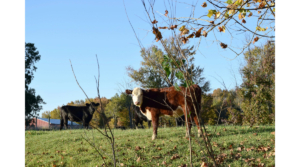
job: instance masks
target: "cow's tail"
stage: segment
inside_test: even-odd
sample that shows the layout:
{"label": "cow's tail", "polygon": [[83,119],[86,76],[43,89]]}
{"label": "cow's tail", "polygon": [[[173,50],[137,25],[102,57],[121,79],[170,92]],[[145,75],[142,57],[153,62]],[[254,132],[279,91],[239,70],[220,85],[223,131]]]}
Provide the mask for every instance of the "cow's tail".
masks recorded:
{"label": "cow's tail", "polygon": [[195,102],[197,110],[198,117],[199,116],[201,109],[201,102],[202,98],[201,100],[202,92],[202,91],[200,87],[201,86],[199,86],[195,84],[192,89],[194,89],[196,98],[195,100],[196,104]]}
{"label": "cow's tail", "polygon": [[60,130],[62,130],[64,122],[63,120],[62,111],[60,113]]}
{"label": "cow's tail", "polygon": [[199,94],[198,92],[197,97],[198,95],[197,100],[199,108],[198,111],[198,116],[200,116],[201,108],[202,92],[202,91],[200,87],[199,88]]}
{"label": "cow's tail", "polygon": [[199,86],[199,90],[197,94],[197,101],[199,105],[199,111],[198,111],[200,115],[201,107],[202,93],[202,91],[200,87]]}

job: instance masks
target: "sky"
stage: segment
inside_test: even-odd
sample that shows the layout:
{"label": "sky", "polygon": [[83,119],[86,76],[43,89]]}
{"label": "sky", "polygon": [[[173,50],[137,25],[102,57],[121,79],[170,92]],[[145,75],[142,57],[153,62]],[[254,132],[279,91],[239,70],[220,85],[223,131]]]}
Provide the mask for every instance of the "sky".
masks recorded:
{"label": "sky", "polygon": [[[100,96],[110,98],[121,91],[125,91],[125,88],[119,86],[131,81],[126,72],[126,67],[130,66],[135,69],[140,68],[142,59],[140,55],[140,48],[138,42],[126,16],[123,1],[110,1],[88,0],[84,1],[74,0],[66,0],[62,1],[58,0],[45,1],[25,0],[25,42],[34,43],[41,56],[41,60],[35,63],[37,69],[34,74],[34,78],[30,86],[36,90],[36,94],[41,96],[46,103],[40,113],[47,111],[51,111],[59,106],[65,105],[69,102],[77,100],[83,100],[87,98],[78,86],[75,80],[70,64],[71,62],[78,81],[90,99],[97,97],[95,78],[98,74],[96,55],[98,56],[100,68]],[[195,56],[195,65],[205,69],[203,75],[211,85],[211,93],[214,89],[221,88],[225,88],[218,82],[223,79],[228,89],[232,89],[236,85],[233,73],[236,75],[238,84],[242,82],[238,70],[243,60],[243,55],[233,59],[236,55],[228,49],[221,49],[218,44],[214,43],[214,36],[211,32],[207,38],[203,39]],[[138,37],[146,48],[152,45],[161,45],[155,42],[147,16],[140,1],[125,1],[126,7],[130,21]],[[219,40],[237,47],[241,45],[247,36],[243,35],[239,35],[240,40],[237,42],[231,39],[228,33],[216,32]],[[183,3],[178,3],[176,13],[178,17],[185,16],[189,16],[192,7]],[[155,8],[157,20],[162,23],[158,26],[165,26],[159,13],[164,13],[166,9],[163,3],[156,2]],[[207,14],[208,6],[205,10],[200,5],[202,4],[198,4],[195,15]],[[162,34],[166,38],[170,35],[168,30],[163,30]],[[187,45],[197,45],[199,41],[190,41]],[[260,45],[264,42],[260,40],[256,45]],[[247,24],[254,25],[250,20]],[[132,82],[133,87],[139,86]]]}
{"label": "sky", "polygon": [[[24,75],[25,71],[24,56],[24,41],[34,43],[42,56],[41,60],[36,64],[38,68],[33,82],[30,86],[36,89],[37,94],[41,95],[47,103],[42,111],[51,110],[60,105],[76,99],[84,99],[85,97],[77,85],[73,77],[69,63],[71,58],[78,80],[91,97],[95,96],[95,82],[92,78],[97,74],[95,55],[101,56],[101,95],[108,97],[116,93],[117,83],[122,81],[126,74],[124,69],[128,64],[136,68],[140,66],[139,47],[124,13],[122,1],[113,1],[115,4],[104,4],[108,1],[102,1],[99,6],[93,1],[86,0],[81,4],[76,0],[62,2],[51,0],[36,1],[30,0],[22,1],[16,0],[0,1],[0,16],[2,25],[0,29],[0,41],[1,51],[0,72],[1,78],[0,87],[2,102],[2,120],[0,121],[2,133],[9,137],[0,138],[5,155],[1,158],[1,164],[19,166],[25,163],[25,141],[24,132],[25,118],[24,114],[25,108]],[[297,129],[299,120],[298,103],[300,91],[299,86],[299,58],[298,53],[299,43],[298,24],[296,16],[298,15],[300,1],[295,1],[288,3],[279,0],[276,5],[276,141],[276,166],[292,166],[297,163],[299,146]],[[196,57],[199,65],[205,67],[205,76],[207,77],[216,73],[223,77],[226,83],[232,83],[228,69],[228,63],[237,66],[233,61],[222,59],[221,52],[214,53],[217,48],[207,47],[207,45],[200,46],[201,51],[207,51],[204,58],[200,56]],[[125,0],[129,17],[139,37],[143,38],[142,43],[147,46],[153,44],[153,37],[147,42],[144,37],[145,33],[139,29],[149,29],[148,25],[141,21],[140,17],[144,19],[146,15],[142,12],[140,1],[131,1]],[[222,86],[216,81],[208,77],[213,89]],[[90,4],[87,11],[82,11],[86,4]],[[121,46],[123,48],[119,54],[113,53],[119,50]],[[78,15],[75,21],[69,18]],[[84,20],[94,19],[92,23]],[[12,124],[9,118],[13,118],[14,123]],[[125,59],[130,56],[131,60]],[[119,62],[121,55],[123,59]],[[230,53],[227,57],[232,57]]]}

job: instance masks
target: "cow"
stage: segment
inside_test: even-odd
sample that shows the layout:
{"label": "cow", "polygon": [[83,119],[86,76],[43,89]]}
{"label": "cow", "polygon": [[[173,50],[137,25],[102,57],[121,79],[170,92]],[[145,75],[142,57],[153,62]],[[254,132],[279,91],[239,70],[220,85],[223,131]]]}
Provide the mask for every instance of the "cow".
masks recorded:
{"label": "cow", "polygon": [[188,127],[186,130],[186,137],[190,131],[191,127],[191,122],[193,118],[197,126],[198,130],[198,136],[200,136],[200,125],[198,121],[198,118],[200,114],[201,102],[201,89],[198,85],[194,84],[187,88],[183,87],[179,87],[180,91],[177,91],[174,86],[170,87],[162,88],[158,88],[142,89],[138,87],[131,90],[126,89],[126,94],[131,94],[133,101],[134,105],[138,106],[142,114],[146,116],[148,120],[152,120],[153,130],[152,141],[157,137],[157,132],[159,117],[165,115],[165,116],[178,117],[184,114],[188,119]]}
{"label": "cow", "polygon": [[68,120],[78,122],[82,122],[84,127],[87,129],[88,129],[89,123],[91,120],[95,111],[95,108],[100,105],[97,103],[92,102],[91,104],[86,103],[86,106],[67,106],[69,105],[63,106],[61,108],[61,114],[60,127],[60,131],[63,127],[63,124],[67,130],[68,127]]}
{"label": "cow", "polygon": [[143,127],[141,128],[144,128],[143,123],[143,121],[148,122],[148,128],[152,127],[151,126],[151,120],[148,120],[146,116],[142,114],[142,113],[139,108],[140,107],[134,106],[134,110],[135,114],[134,118],[135,120],[135,124],[136,128],[138,128],[138,124],[139,124]]}
{"label": "cow", "polygon": [[126,130],[126,127],[124,126],[116,126],[116,129]]}
{"label": "cow", "polygon": [[185,124],[185,117],[183,114],[182,116],[175,118],[176,126],[184,126]]}

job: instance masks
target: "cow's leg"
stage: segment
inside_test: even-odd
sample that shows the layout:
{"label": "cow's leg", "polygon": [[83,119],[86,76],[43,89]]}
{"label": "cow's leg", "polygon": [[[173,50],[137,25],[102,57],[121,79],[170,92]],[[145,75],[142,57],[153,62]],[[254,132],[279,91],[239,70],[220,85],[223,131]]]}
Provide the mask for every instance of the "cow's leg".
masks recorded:
{"label": "cow's leg", "polygon": [[82,121],[83,128],[87,129],[86,119],[85,116],[83,116]]}
{"label": "cow's leg", "polygon": [[138,128],[138,124],[135,124],[136,128],[137,130]]}
{"label": "cow's leg", "polygon": [[61,116],[60,123],[60,130],[62,130],[64,121],[63,122],[63,118]]}
{"label": "cow's leg", "polygon": [[133,121],[136,129],[138,129],[138,125],[136,119],[134,120],[136,121]]}
{"label": "cow's leg", "polygon": [[179,121],[180,117],[176,117],[175,119],[176,127],[177,127],[181,126]]}
{"label": "cow's leg", "polygon": [[151,113],[152,119],[153,131],[152,140],[156,139],[157,135],[157,130],[159,123],[159,115],[154,114],[154,112]]}
{"label": "cow's leg", "polygon": [[138,128],[138,121],[139,119],[136,113],[134,117],[134,123],[137,130]]}
{"label": "cow's leg", "polygon": [[195,116],[194,114],[193,119],[194,117],[194,121],[197,127],[198,131],[198,137],[200,137],[201,133],[199,120],[196,114]]}
{"label": "cow's leg", "polygon": [[148,127],[150,130],[151,125],[151,121],[147,121],[148,123]]}
{"label": "cow's leg", "polygon": [[136,129],[140,129],[138,128],[139,122],[139,118],[137,118],[135,122]]}
{"label": "cow's leg", "polygon": [[84,119],[83,122],[83,126],[86,130],[87,129],[87,125]]}
{"label": "cow's leg", "polygon": [[[189,112],[185,112],[184,110],[185,115],[186,129],[186,137],[188,137],[191,132],[192,121],[191,116],[190,114],[189,116]],[[185,111],[185,108],[184,109]]]}
{"label": "cow's leg", "polygon": [[140,122],[142,129],[144,129],[143,122],[143,120],[140,121]]}
{"label": "cow's leg", "polygon": [[186,132],[186,137],[188,137],[191,132],[191,129],[192,123],[190,118],[187,118],[187,120],[186,125],[187,123]]}
{"label": "cow's leg", "polygon": [[184,126],[185,124],[185,116],[183,114],[180,118],[179,116],[180,120],[179,118],[180,126]]}
{"label": "cow's leg", "polygon": [[63,122],[64,122],[65,129],[68,129],[68,119],[69,118],[65,117]]}

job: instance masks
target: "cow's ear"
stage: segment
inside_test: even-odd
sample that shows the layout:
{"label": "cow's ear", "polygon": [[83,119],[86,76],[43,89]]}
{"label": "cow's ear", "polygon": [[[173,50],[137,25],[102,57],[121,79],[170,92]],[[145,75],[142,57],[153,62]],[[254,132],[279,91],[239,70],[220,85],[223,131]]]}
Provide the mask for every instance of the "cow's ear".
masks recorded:
{"label": "cow's ear", "polygon": [[99,106],[100,104],[101,103],[96,103],[95,106]]}
{"label": "cow's ear", "polygon": [[86,103],[86,106],[90,106],[90,104],[88,103]]}
{"label": "cow's ear", "polygon": [[127,88],[126,93],[127,94],[132,94],[132,90],[128,90]]}

